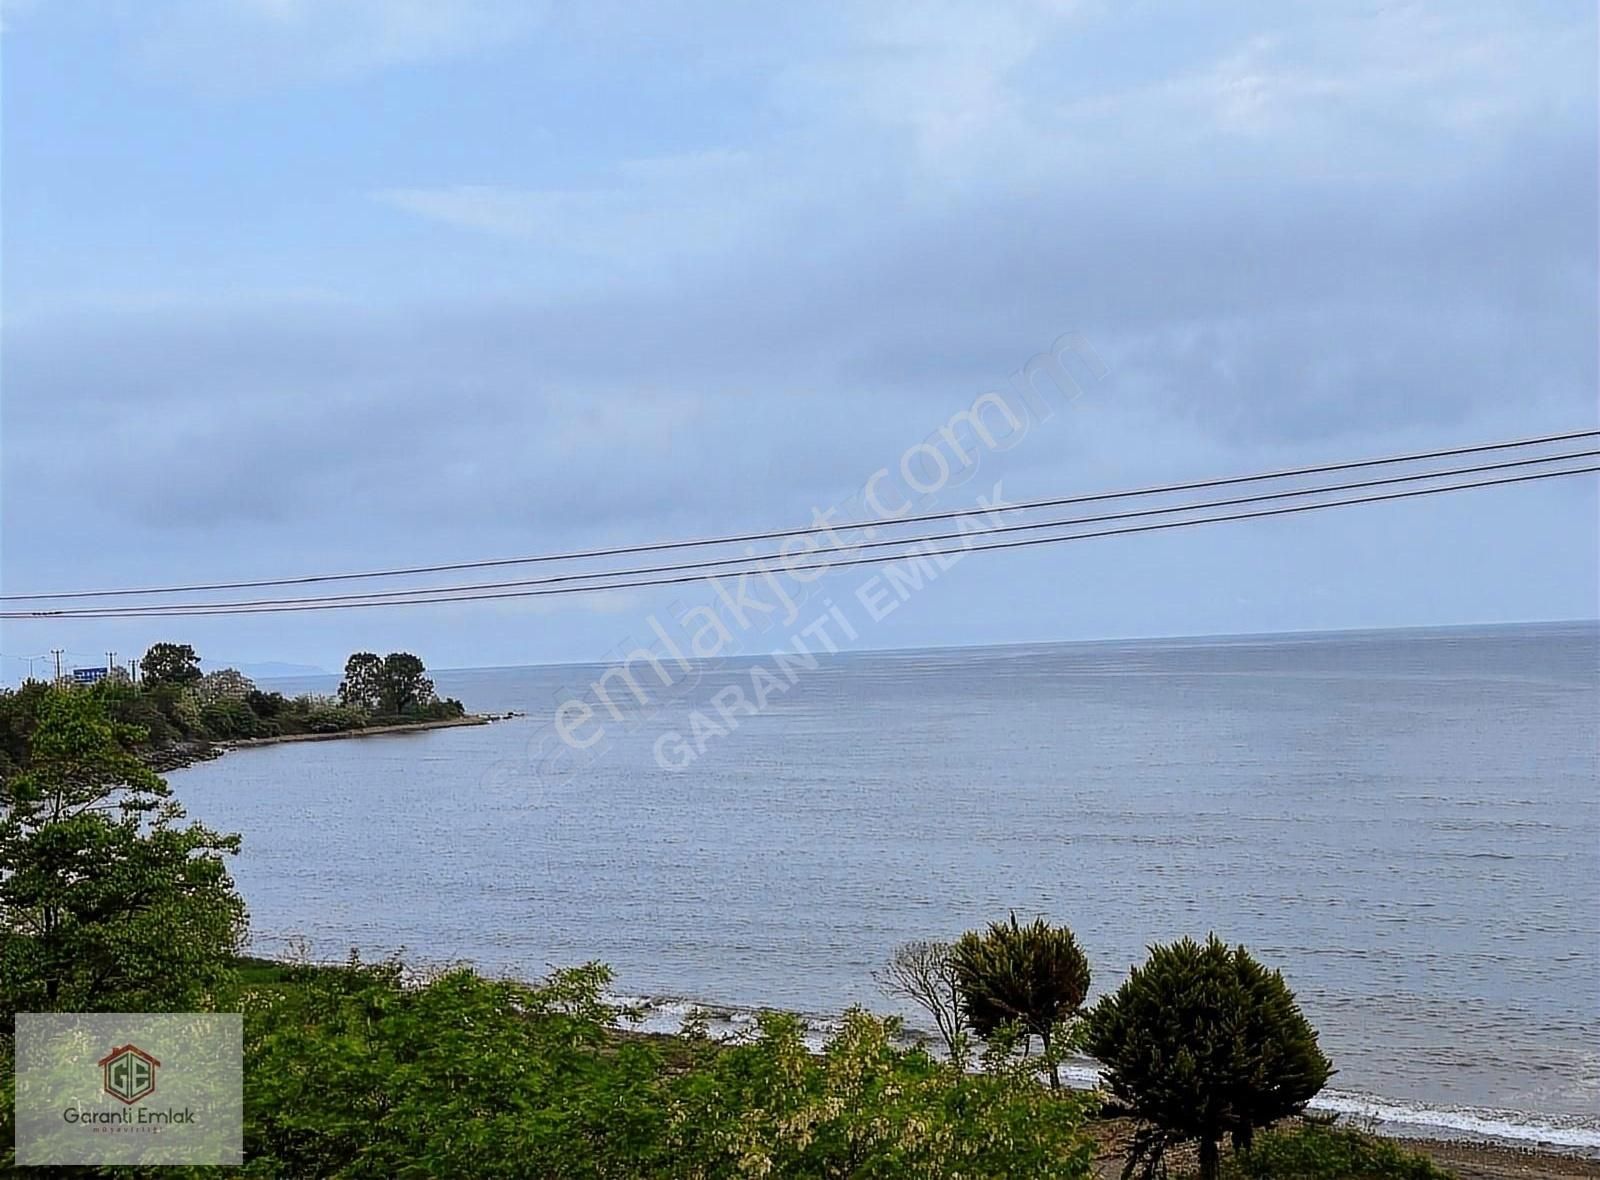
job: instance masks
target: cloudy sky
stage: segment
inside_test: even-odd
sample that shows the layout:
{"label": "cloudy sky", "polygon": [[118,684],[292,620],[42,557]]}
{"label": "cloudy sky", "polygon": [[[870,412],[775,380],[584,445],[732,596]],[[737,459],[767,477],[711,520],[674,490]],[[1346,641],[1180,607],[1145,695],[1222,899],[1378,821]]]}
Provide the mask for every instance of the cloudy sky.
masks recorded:
{"label": "cloudy sky", "polygon": [[[1017,499],[1592,426],[1596,420],[1596,8],[1584,3],[1155,6],[1088,2],[798,5],[558,4],[461,0],[26,0],[3,7],[3,582],[7,592],[256,577],[516,554],[804,522],[1070,330],[1104,359],[1107,376],[988,470]],[[1592,479],[969,559],[859,642],[874,647],[1592,617],[1597,613],[1596,490]],[[3,624],[4,679],[39,650],[136,653],[153,639],[180,638],[221,659],[337,665],[351,648],[413,648],[435,667],[599,659],[678,593],[639,591],[578,599],[235,619]]]}

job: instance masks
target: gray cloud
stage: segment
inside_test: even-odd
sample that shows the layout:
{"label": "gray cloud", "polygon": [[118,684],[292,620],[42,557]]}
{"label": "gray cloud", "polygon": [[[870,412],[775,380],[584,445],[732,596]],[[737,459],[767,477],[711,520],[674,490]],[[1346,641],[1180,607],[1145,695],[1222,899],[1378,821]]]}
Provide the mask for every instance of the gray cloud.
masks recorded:
{"label": "gray cloud", "polygon": [[[619,157],[556,184],[439,172],[337,194],[386,233],[407,234],[403,269],[386,253],[366,288],[348,290],[319,264],[315,237],[291,269],[314,294],[285,298],[239,286],[161,299],[33,291],[43,274],[7,274],[3,409],[7,585],[121,581],[173,571],[249,572],[525,551],[598,535],[633,539],[790,519],[834,500],[1068,328],[1086,332],[1115,374],[1075,416],[1006,461],[1005,472],[1029,493],[1331,454],[1558,428],[1594,421],[1597,222],[1592,14],[1399,7],[1311,18],[1264,7],[1199,54],[1181,49],[1182,30],[1130,29],[1126,13],[1026,6],[950,9],[939,23],[897,13],[838,18],[832,36],[783,46],[730,38],[706,43],[707,70],[762,94],[742,139]],[[1220,541],[1257,606],[1196,611],[1193,627],[1250,629],[1257,614],[1292,622],[1294,590],[1268,591],[1278,561]],[[1045,604],[974,607],[997,582],[978,572],[971,592],[914,637],[984,638],[1051,615]],[[490,20],[483,33],[421,30],[368,72],[515,37]],[[1593,597],[1579,565],[1558,565],[1526,598],[1534,614]],[[1549,544],[1593,519],[1593,495],[1550,491]],[[487,626],[419,615],[466,662],[485,658]],[[1408,621],[1386,594],[1354,588],[1348,617]],[[1098,627],[1137,629],[1109,603],[1140,601],[1126,590],[1079,608]],[[162,36],[234,36],[194,9]],[[1480,601],[1463,592],[1444,613],[1468,618],[1504,596],[1487,585]],[[570,654],[596,650],[604,631],[579,629]],[[1120,65],[1096,51],[1107,36],[1138,62]],[[1217,603],[1245,594],[1223,573]],[[1150,553],[1192,552],[1176,538]],[[306,11],[285,18],[309,37]]]}

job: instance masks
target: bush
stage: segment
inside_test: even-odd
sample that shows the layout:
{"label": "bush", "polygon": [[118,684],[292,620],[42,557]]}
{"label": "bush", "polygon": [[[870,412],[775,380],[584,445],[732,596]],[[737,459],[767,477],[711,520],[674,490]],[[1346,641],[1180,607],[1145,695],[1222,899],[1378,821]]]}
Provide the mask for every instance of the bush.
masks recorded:
{"label": "bush", "polygon": [[258,689],[252,689],[244,697],[245,702],[256,716],[264,720],[277,717],[289,707],[289,703],[280,691],[263,692]]}
{"label": "bush", "polygon": [[1230,949],[1213,935],[1203,946],[1187,938],[1173,945],[1151,947],[1150,958],[1113,994],[1103,997],[1089,1018],[1087,1048],[1103,1065],[1111,1095],[1144,1123],[1130,1153],[1129,1168],[1159,1169],[1167,1146],[1198,1139],[1202,1176],[1209,1180],[1218,1174],[1217,1140],[1230,1133],[1236,1150],[1250,1147],[1254,1129],[1300,1112],[1331,1076],[1331,1067],[1281,975],[1262,966],[1242,947]]}
{"label": "bush", "polygon": [[610,973],[598,965],[562,972],[532,986],[452,970],[422,986],[404,986],[398,966],[353,966],[343,970],[306,969],[289,983],[256,990],[246,1002],[246,1175],[666,1177],[975,1176],[1083,1178],[1090,1173],[1091,1146],[1079,1130],[1083,1098],[1051,1095],[1020,1070],[969,1076],[892,1043],[896,1024],[854,1012],[820,1058],[807,1051],[795,1017],[768,1014],[751,1042],[726,1048],[702,1039],[619,1037],[610,1027],[618,1014],[601,999]]}
{"label": "bush", "polygon": [[366,718],[362,713],[356,710],[337,705],[315,706],[299,718],[306,732],[315,733],[332,733],[360,729],[366,724]]}
{"label": "bush", "polygon": [[1310,1124],[1302,1124],[1263,1132],[1248,1151],[1232,1154],[1224,1163],[1221,1174],[1227,1180],[1453,1180],[1453,1174],[1436,1166],[1430,1159],[1378,1138],[1346,1129]]}
{"label": "bush", "polygon": [[1025,927],[1019,925],[1013,913],[1008,923],[992,923],[985,933],[968,932],[955,944],[952,961],[966,1019],[980,1035],[990,1039],[1010,1028],[1040,1038],[1049,1065],[1052,1087],[1060,1088],[1058,1064],[1051,1051],[1062,1027],[1079,1013],[1090,984],[1090,967],[1072,932],[1065,927],[1051,927],[1042,917]]}
{"label": "bush", "polygon": [[258,736],[260,727],[256,715],[244,701],[223,697],[205,705],[201,711],[201,719],[207,736],[217,739],[237,739]]}
{"label": "bush", "polygon": [[145,742],[159,744],[168,741],[177,736],[177,731],[161,708],[157,700],[129,684],[103,680],[90,690],[100,699],[107,715],[114,721],[124,725],[135,727],[143,733]]}

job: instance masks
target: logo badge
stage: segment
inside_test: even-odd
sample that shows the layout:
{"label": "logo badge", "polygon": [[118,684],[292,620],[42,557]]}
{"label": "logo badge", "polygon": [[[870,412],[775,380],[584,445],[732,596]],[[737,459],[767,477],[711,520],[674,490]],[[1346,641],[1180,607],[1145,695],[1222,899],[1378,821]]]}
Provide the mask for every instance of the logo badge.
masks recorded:
{"label": "logo badge", "polygon": [[103,1090],[125,1104],[132,1104],[152,1094],[155,1089],[156,1072],[160,1065],[159,1061],[133,1044],[129,1044],[113,1049],[97,1063],[103,1072]]}

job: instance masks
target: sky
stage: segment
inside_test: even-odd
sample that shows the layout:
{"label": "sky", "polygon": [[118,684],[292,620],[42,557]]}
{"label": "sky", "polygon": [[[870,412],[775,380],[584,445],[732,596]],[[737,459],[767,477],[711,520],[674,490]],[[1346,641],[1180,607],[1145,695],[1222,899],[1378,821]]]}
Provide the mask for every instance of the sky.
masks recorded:
{"label": "sky", "polygon": [[[0,11],[0,311],[0,583],[8,593],[256,578],[504,556],[805,524],[1070,332],[1104,365],[1078,398],[928,507],[965,508],[996,480],[1011,501],[1593,427],[1597,417],[1596,7],[1581,3],[1146,4],[1013,2],[848,5],[550,4],[473,0],[8,0]],[[1424,500],[970,557],[848,644],[873,648],[1594,618],[1600,589],[1594,477]],[[350,650],[408,648],[437,668],[602,659],[687,595],[681,587],[572,597],[258,617],[0,623],[0,679],[15,683],[29,657],[59,646],[73,665],[175,639],[220,662],[339,666]]]}

